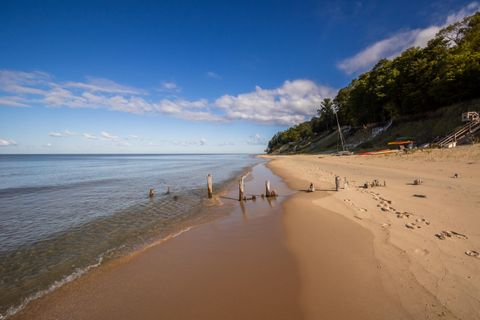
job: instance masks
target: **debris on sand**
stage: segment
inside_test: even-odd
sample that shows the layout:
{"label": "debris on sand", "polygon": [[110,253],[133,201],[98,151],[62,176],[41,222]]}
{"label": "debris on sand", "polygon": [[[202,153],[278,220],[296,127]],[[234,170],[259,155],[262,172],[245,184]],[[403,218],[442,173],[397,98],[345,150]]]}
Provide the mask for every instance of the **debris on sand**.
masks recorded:
{"label": "debris on sand", "polygon": [[465,235],[454,231],[442,231],[439,233],[435,234],[436,237],[441,240],[445,240],[448,236],[448,238],[454,237],[462,239],[467,239],[469,238]]}
{"label": "debris on sand", "polygon": [[413,182],[413,185],[419,185],[423,184],[423,180],[419,179],[415,179]]}
{"label": "debris on sand", "polygon": [[480,257],[480,253],[476,251],[472,250],[469,250],[464,253],[468,256],[469,256],[473,257],[478,258]]}

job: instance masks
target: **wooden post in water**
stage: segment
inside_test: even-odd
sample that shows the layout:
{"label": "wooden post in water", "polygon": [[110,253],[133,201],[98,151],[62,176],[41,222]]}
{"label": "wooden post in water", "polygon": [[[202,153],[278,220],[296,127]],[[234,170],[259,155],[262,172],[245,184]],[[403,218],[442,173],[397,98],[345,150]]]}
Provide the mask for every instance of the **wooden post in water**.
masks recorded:
{"label": "wooden post in water", "polygon": [[151,188],[149,190],[149,197],[151,198],[155,196],[155,189]]}
{"label": "wooden post in water", "polygon": [[340,187],[340,178],[339,176],[335,176],[335,185],[336,191],[339,191]]}
{"label": "wooden post in water", "polygon": [[243,201],[244,199],[244,178],[242,175],[242,177],[239,181],[239,201]]}
{"label": "wooden post in water", "polygon": [[268,180],[266,180],[265,185],[266,191],[265,195],[266,197],[270,197],[271,195],[270,185],[270,181]]}
{"label": "wooden post in water", "polygon": [[212,176],[213,175],[209,174],[207,176],[207,184],[208,194],[208,198],[212,198],[213,196],[213,187]]}

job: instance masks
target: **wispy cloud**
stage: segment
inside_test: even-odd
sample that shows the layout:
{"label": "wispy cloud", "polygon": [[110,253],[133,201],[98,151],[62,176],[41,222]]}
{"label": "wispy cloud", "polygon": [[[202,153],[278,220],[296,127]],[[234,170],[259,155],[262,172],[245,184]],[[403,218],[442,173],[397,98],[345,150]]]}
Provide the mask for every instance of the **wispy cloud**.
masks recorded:
{"label": "wispy cloud", "polygon": [[91,77],[87,77],[86,82],[65,82],[64,87],[84,90],[88,92],[96,92],[116,94],[144,95],[148,93],[141,89],[136,88],[119,84],[113,81],[107,79]]}
{"label": "wispy cloud", "polygon": [[28,101],[24,101],[26,100],[21,97],[15,96],[2,96],[4,97],[0,97],[0,105],[2,105],[10,107],[17,107],[22,108],[29,107]]}
{"label": "wispy cloud", "polygon": [[120,139],[118,136],[116,136],[104,131],[102,131],[100,135],[101,135],[102,139],[107,140],[111,140],[116,141]]}
{"label": "wispy cloud", "polygon": [[54,137],[64,137],[73,136],[77,134],[68,130],[64,130],[63,132],[51,132],[50,131],[49,136]]}
{"label": "wispy cloud", "polygon": [[124,137],[113,134],[106,131],[102,131],[98,134],[84,133],[82,134],[83,138],[84,138],[88,140],[98,140],[106,142],[110,142],[111,144],[115,146],[126,147],[130,147],[134,141],[134,140],[139,141],[140,137],[133,135],[124,136]]}
{"label": "wispy cloud", "polygon": [[[268,124],[273,123],[290,125],[300,122],[313,115],[321,100],[326,97],[331,97],[335,94],[335,90],[327,86],[321,86],[310,80],[301,80],[285,81],[281,87],[270,89],[265,89],[257,86],[254,91],[235,95],[227,94],[210,101],[206,99],[196,99],[192,100],[181,97],[173,97],[152,101],[148,93],[143,90],[119,84],[109,80],[96,78],[87,78],[87,82],[55,82],[50,75],[40,72],[25,72],[6,70],[0,70],[0,106],[15,107],[44,106],[52,108],[78,108],[103,109],[138,114],[162,114],[193,121],[221,121],[244,120]],[[67,136],[66,132],[52,132],[51,137]]]}
{"label": "wispy cloud", "polygon": [[209,71],[205,73],[206,77],[210,79],[221,80],[222,78],[218,73],[211,71]]}
{"label": "wispy cloud", "polygon": [[185,147],[188,146],[192,146],[196,145],[198,146],[202,146],[206,145],[207,142],[206,139],[202,138],[198,140],[173,140],[169,141],[172,145]]}
{"label": "wispy cloud", "polygon": [[18,144],[15,141],[7,139],[0,139],[0,147],[16,146]]}
{"label": "wispy cloud", "polygon": [[375,42],[351,57],[345,59],[338,63],[337,67],[346,73],[350,74],[361,71],[364,71],[373,65],[379,60],[383,58],[393,58],[397,56],[403,51],[411,47],[425,47],[430,40],[443,28],[453,23],[460,21],[465,17],[474,13],[480,9],[480,4],[477,2],[473,2],[458,11],[447,16],[441,24],[437,25],[432,25],[422,29],[403,30],[396,33],[387,38]]}
{"label": "wispy cloud", "polygon": [[180,92],[181,90],[180,86],[176,83],[172,81],[165,81],[161,84],[160,89],[160,91],[167,92]]}
{"label": "wispy cloud", "polygon": [[83,135],[82,135],[85,139],[92,140],[96,140],[100,139],[96,136],[88,133],[83,133]]}

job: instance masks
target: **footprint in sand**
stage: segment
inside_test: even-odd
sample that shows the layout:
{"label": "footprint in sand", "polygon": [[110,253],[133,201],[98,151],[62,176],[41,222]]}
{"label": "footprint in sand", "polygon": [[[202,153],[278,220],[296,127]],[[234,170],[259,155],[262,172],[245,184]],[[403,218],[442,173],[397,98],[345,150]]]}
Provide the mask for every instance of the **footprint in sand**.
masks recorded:
{"label": "footprint in sand", "polygon": [[356,204],[349,199],[344,199],[344,202],[348,204],[354,208],[356,210],[360,212],[366,212],[369,211],[365,208],[358,207]]}
{"label": "footprint in sand", "polygon": [[410,217],[410,213],[406,212],[402,212],[396,211],[397,218],[401,218],[401,219],[405,218],[409,218]]}
{"label": "footprint in sand", "polygon": [[461,239],[467,239],[469,238],[465,235],[454,231],[442,231],[434,235],[436,237],[441,240],[445,240],[446,238],[450,238],[455,237]]}
{"label": "footprint in sand", "polygon": [[424,218],[417,218],[416,221],[418,223],[422,223],[428,225],[430,225],[430,221],[429,221]]}
{"label": "footprint in sand", "polygon": [[410,222],[412,223],[406,223],[405,226],[406,228],[413,229],[417,229],[421,228],[421,226],[414,222]]}

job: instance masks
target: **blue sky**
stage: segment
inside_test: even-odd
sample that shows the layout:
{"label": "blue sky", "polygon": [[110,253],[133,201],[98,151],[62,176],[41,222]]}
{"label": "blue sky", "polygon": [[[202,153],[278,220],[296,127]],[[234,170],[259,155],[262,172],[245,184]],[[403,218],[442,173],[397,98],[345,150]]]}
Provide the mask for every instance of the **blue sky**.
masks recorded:
{"label": "blue sky", "polygon": [[0,4],[0,153],[158,153],[263,152],[269,138],[276,132],[310,118],[323,98],[332,96],[361,72],[367,70],[380,58],[391,58],[410,46],[424,46],[440,28],[480,9],[479,2],[471,1],[198,1],[15,1],[2,0]]}

